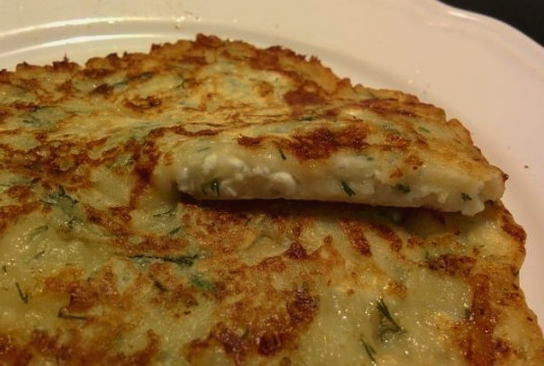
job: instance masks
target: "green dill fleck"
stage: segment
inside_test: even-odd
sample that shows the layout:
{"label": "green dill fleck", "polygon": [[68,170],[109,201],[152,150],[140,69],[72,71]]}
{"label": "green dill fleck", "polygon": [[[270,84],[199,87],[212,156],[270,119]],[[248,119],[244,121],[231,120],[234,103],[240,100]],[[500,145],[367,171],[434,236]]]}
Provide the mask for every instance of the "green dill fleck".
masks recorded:
{"label": "green dill fleck", "polygon": [[286,160],[287,158],[282,149],[280,148],[278,148],[278,150],[279,154],[282,159],[282,160]]}
{"label": "green dill fleck", "polygon": [[126,167],[132,165],[134,162],[134,160],[132,156],[127,154],[123,154],[123,155],[118,156],[113,165],[113,167],[117,168],[122,167]]}
{"label": "green dill fleck", "polygon": [[375,159],[374,157],[366,155],[363,156],[365,157],[367,161],[374,161]]}
{"label": "green dill fleck", "polygon": [[463,192],[464,193],[461,193],[462,200],[465,201],[471,201],[472,199],[473,198],[469,195]]}
{"label": "green dill fleck", "polygon": [[125,86],[129,83],[136,80],[142,80],[144,81],[149,79],[153,77],[154,74],[151,72],[145,72],[134,76],[123,79],[110,85],[114,88]]}
{"label": "green dill fleck", "polygon": [[422,126],[419,126],[418,129],[419,130],[426,133],[430,133],[431,131],[428,129]]}
{"label": "green dill fleck", "polygon": [[406,194],[410,193],[411,189],[408,185],[398,183],[395,187],[395,189],[405,194]]}
{"label": "green dill fleck", "polygon": [[208,196],[208,190],[211,190],[218,198],[220,195],[220,181],[216,179],[209,183],[203,184],[201,185],[201,189],[204,196]]}
{"label": "green dill fleck", "polygon": [[48,229],[48,225],[42,225],[44,226],[40,226],[32,230],[32,231],[29,236],[30,240],[32,240],[38,236],[39,235],[47,231]]}
{"label": "green dill fleck", "polygon": [[350,197],[354,195],[356,195],[356,193],[345,181],[341,181],[341,184],[343,189],[346,194]]}
{"label": "green dill fleck", "polygon": [[167,287],[164,286],[159,280],[155,279],[153,279],[153,285],[161,292],[166,292],[168,291]]}
{"label": "green dill fleck", "polygon": [[372,364],[376,364],[376,360],[375,358],[376,352],[374,348],[363,339],[362,335],[360,339],[367,354],[372,363]]}
{"label": "green dill fleck", "polygon": [[38,259],[42,257],[45,253],[46,251],[44,250],[42,250],[40,251],[33,256],[33,259]]}
{"label": "green dill fleck", "polygon": [[180,226],[177,227],[168,232],[169,233],[167,234],[172,236],[176,234],[181,231],[182,227]]}
{"label": "green dill fleck", "polygon": [[111,83],[111,87],[115,88],[128,85],[129,79],[123,79],[119,81],[112,84]]}
{"label": "green dill fleck", "polygon": [[134,259],[142,259],[157,260],[174,263],[182,267],[189,267],[193,265],[195,261],[199,257],[197,254],[191,255],[171,257],[166,257],[154,256],[139,254],[137,255],[132,255],[127,258]]}
{"label": "green dill fleck", "polygon": [[156,214],[153,214],[153,217],[162,217],[173,216],[175,213],[176,209],[175,208],[171,208],[166,211],[160,212]]}
{"label": "green dill fleck", "polygon": [[34,126],[35,127],[39,127],[43,125],[44,124],[43,121],[33,116],[30,116],[22,120],[22,122],[28,125]]}
{"label": "green dill fleck", "polygon": [[213,291],[217,288],[216,287],[215,283],[209,280],[204,278],[202,275],[198,274],[193,274],[190,278],[190,282],[192,286],[193,286],[204,291]]}
{"label": "green dill fleck", "polygon": [[404,332],[403,328],[395,321],[383,299],[380,299],[377,303],[377,307],[381,315],[380,326],[379,324],[378,332],[380,339],[384,342],[389,340],[391,336],[396,333],[400,333]]}
{"label": "green dill fleck", "polygon": [[220,182],[217,180],[215,180],[210,183],[210,190],[211,188],[212,192],[216,192],[215,193],[218,198],[220,195]]}
{"label": "green dill fleck", "polygon": [[61,307],[63,308],[60,308],[57,314],[58,317],[63,319],[72,320],[86,320],[89,318],[86,316],[73,314],[69,313],[65,307]]}
{"label": "green dill fleck", "polygon": [[311,115],[306,115],[308,116],[303,116],[296,119],[299,121],[312,121],[316,119],[316,117]]}
{"label": "green dill fleck", "polygon": [[204,148],[200,148],[195,151],[197,152],[202,152],[212,149],[209,147],[202,147]]}
{"label": "green dill fleck", "polygon": [[143,72],[131,78],[130,77],[130,81],[135,80],[147,80],[151,79],[154,75],[154,73],[152,72]]}
{"label": "green dill fleck", "polygon": [[389,123],[386,123],[382,125],[382,127],[385,131],[392,132],[392,133],[399,134],[400,133],[398,129],[395,128],[395,126]]}
{"label": "green dill fleck", "polygon": [[29,298],[28,294],[24,292],[18,282],[15,282],[15,284],[18,294],[22,301],[26,304],[28,304],[29,300]]}
{"label": "green dill fleck", "polygon": [[58,191],[47,194],[44,198],[41,199],[42,202],[47,204],[51,206],[58,205],[62,205],[74,207],[79,201],[67,194],[63,186],[59,186]]}
{"label": "green dill fleck", "polygon": [[2,265],[2,272],[3,270],[4,274],[7,274],[8,273],[7,268],[7,266],[6,265]]}

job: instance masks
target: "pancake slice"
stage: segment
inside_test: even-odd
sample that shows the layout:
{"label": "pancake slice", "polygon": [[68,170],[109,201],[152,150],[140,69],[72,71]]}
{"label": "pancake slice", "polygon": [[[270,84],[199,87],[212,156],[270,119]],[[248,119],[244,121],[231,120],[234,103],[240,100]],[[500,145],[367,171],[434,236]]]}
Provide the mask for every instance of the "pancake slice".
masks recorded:
{"label": "pancake slice", "polygon": [[20,148],[31,149],[37,145],[28,132],[45,134],[60,141],[84,138],[92,140],[107,139],[110,147],[116,145],[111,136],[139,139],[168,130],[177,132],[176,140],[168,141],[153,179],[161,186],[171,188],[173,182],[180,191],[201,199],[260,199],[279,198],[302,200],[337,201],[404,207],[426,207],[472,215],[482,210],[486,201],[496,201],[503,195],[505,174],[488,163],[473,143],[467,130],[457,120],[447,120],[442,109],[420,102],[413,96],[398,92],[366,88],[336,76],[315,58],[308,58],[279,47],[260,49],[239,41],[227,41],[201,35],[194,41],[185,41],[153,47],[148,55],[138,53],[90,59],[83,68],[66,60],[44,67],[21,64],[14,73],[3,71],[0,75],[1,132],[5,136],[18,136]]}

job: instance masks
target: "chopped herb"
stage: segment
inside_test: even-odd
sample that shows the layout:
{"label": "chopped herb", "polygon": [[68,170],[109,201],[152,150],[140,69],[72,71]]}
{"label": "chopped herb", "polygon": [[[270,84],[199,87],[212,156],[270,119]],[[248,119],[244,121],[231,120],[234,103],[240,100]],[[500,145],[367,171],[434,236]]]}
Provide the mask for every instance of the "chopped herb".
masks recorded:
{"label": "chopped herb", "polygon": [[2,271],[5,273],[3,274],[7,274],[7,266],[6,265],[2,265]]}
{"label": "chopped herb", "polygon": [[397,134],[401,133],[391,124],[387,123],[385,124],[382,125],[382,126],[385,131],[392,132],[396,134]]}
{"label": "chopped herb", "polygon": [[28,294],[23,291],[18,282],[16,282],[15,285],[18,292],[18,294],[22,301],[26,304],[28,304],[29,300],[29,298]]}
{"label": "chopped herb", "polygon": [[163,257],[157,256],[141,255],[137,255],[129,256],[130,259],[143,259],[160,260],[166,262],[171,262],[183,267],[188,267],[193,265],[195,261],[199,256],[196,254],[192,255],[173,257]]}
{"label": "chopped herb", "polygon": [[404,184],[400,184],[400,183],[395,186],[395,187],[397,190],[405,194],[411,193],[410,192],[411,190],[409,186]]}
{"label": "chopped herb", "polygon": [[147,80],[153,77],[154,75],[154,73],[152,72],[145,72],[140,74],[139,74],[131,78],[130,77],[130,81],[135,80]]}
{"label": "chopped herb", "polygon": [[168,235],[174,235],[176,234],[182,229],[181,226],[179,226],[175,228],[169,232],[168,231]]}
{"label": "chopped herb", "polygon": [[422,126],[419,126],[418,129],[419,130],[426,133],[430,133],[431,131],[428,129]]}
{"label": "chopped herb", "polygon": [[191,285],[195,287],[204,291],[213,291],[216,289],[216,285],[211,281],[204,278],[199,274],[193,274],[190,278]]}
{"label": "chopped herb", "polygon": [[206,151],[212,149],[209,147],[202,147],[204,148],[197,149],[196,152],[201,152]]}
{"label": "chopped herb", "polygon": [[362,336],[361,337],[360,339],[363,344],[364,349],[366,352],[372,363],[372,364],[376,364],[376,360],[375,358],[376,352],[374,348],[366,342]]}
{"label": "chopped herb", "polygon": [[299,121],[312,121],[316,119],[316,116],[308,115],[307,116],[303,116],[296,119]]}
{"label": "chopped herb", "polygon": [[207,184],[202,184],[201,189],[204,196],[207,196],[208,194],[208,189],[215,193],[215,194],[218,198],[220,195],[220,181],[218,180],[213,180],[213,181]]}
{"label": "chopped herb", "polygon": [[278,148],[278,151],[282,160],[286,160],[287,158],[282,149],[280,148]]}
{"label": "chopped herb", "polygon": [[464,193],[461,193],[462,200],[465,201],[471,201],[472,199],[473,198],[469,195],[463,192]]}
{"label": "chopped herb", "polygon": [[381,314],[382,318],[381,317],[380,325],[378,331],[380,339],[384,342],[390,339],[391,334],[400,333],[404,331],[400,325],[395,321],[383,299],[380,299],[377,304],[378,309]]}
{"label": "chopped herb", "polygon": [[42,250],[40,251],[32,257],[34,258],[32,259],[38,259],[44,255],[45,254],[45,250]]}
{"label": "chopped herb", "polygon": [[113,165],[113,167],[126,167],[132,165],[134,162],[133,156],[125,154],[123,155],[121,155],[118,157]]}
{"label": "chopped herb", "polygon": [[43,125],[43,121],[33,116],[29,116],[29,117],[22,120],[23,123],[27,124],[32,126],[39,127]]}
{"label": "chopped herb", "polygon": [[127,78],[113,84],[111,86],[115,88],[116,87],[124,86],[128,84],[129,82],[137,80],[147,80],[151,78],[154,74],[151,72],[146,72]]}
{"label": "chopped herb", "polygon": [[346,194],[350,197],[354,195],[356,195],[356,193],[345,181],[341,181],[341,184],[343,189]]}
{"label": "chopped herb", "polygon": [[42,233],[46,232],[48,230],[48,226],[47,225],[43,225],[36,228],[30,233],[30,240],[33,240],[34,238]]}
{"label": "chopped herb", "polygon": [[211,182],[210,185],[211,190],[216,193],[216,196],[219,197],[220,195],[220,182],[217,180],[215,180]]}
{"label": "chopped herb", "polygon": [[166,211],[155,214],[153,214],[153,217],[158,217],[173,216],[176,210],[174,209],[176,208],[172,208]]}
{"label": "chopped herb", "polygon": [[71,220],[66,221],[68,222],[66,223],[69,229],[73,229],[75,223],[76,224],[81,224],[82,222],[81,218],[73,217],[69,219]]}
{"label": "chopped herb", "polygon": [[59,186],[59,188],[57,192],[50,193],[45,196],[45,197],[41,199],[42,202],[52,206],[55,205],[61,205],[62,203],[66,203],[71,206],[75,206],[78,202],[79,201],[66,194],[65,190],[63,186]]}
{"label": "chopped herb", "polygon": [[58,317],[63,319],[74,320],[86,320],[89,318],[88,317],[80,315],[70,314],[65,307],[61,307],[63,308],[60,308],[57,314]]}
{"label": "chopped herb", "polygon": [[365,157],[367,161],[374,161],[375,159],[374,157],[366,155],[363,156]]}
{"label": "chopped herb", "polygon": [[161,282],[156,279],[153,279],[153,283],[156,288],[161,292],[167,292],[168,290]]}

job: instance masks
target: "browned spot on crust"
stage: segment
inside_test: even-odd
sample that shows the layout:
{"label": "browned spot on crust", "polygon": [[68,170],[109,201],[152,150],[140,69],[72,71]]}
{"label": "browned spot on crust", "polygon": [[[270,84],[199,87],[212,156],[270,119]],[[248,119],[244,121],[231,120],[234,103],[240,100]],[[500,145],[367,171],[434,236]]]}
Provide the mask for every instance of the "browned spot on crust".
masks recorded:
{"label": "browned spot on crust", "polygon": [[471,310],[469,319],[465,321],[466,325],[461,328],[463,330],[459,335],[459,342],[464,355],[469,364],[475,366],[492,366],[497,358],[495,353],[497,344],[493,334],[497,320],[496,315],[492,308],[490,301],[490,279],[485,275],[479,274],[470,278],[473,296]]}
{"label": "browned spot on crust", "polygon": [[[301,288],[290,294],[290,299],[283,308],[284,310],[266,319],[261,319],[254,325],[248,323],[245,332],[235,332],[232,328],[221,322],[216,324],[206,339],[191,341],[186,348],[186,359],[190,362],[197,358],[201,352],[204,352],[218,343],[232,359],[236,365],[242,365],[250,354],[257,353],[264,356],[271,356],[289,347],[295,347],[293,344],[299,332],[306,328],[311,322],[317,313],[319,302],[318,298],[310,295],[307,289]],[[241,307],[238,311],[243,311]]]}
{"label": "browned spot on crust", "polygon": [[503,225],[502,223],[502,229],[509,235],[513,238],[522,246],[526,239],[526,234],[522,227],[515,223],[510,214],[507,213],[502,216]]}
{"label": "browned spot on crust", "polygon": [[298,242],[293,242],[285,253],[287,256],[293,259],[303,259],[308,257],[307,253],[304,247]]}
{"label": "browned spot on crust", "polygon": [[396,168],[390,175],[390,178],[401,178],[404,174],[400,168]]}
{"label": "browned spot on crust", "polygon": [[410,144],[410,140],[404,137],[394,134],[388,134],[385,140],[386,146],[393,148],[397,148],[405,151]]}
{"label": "browned spot on crust", "polygon": [[431,270],[440,272],[445,273],[451,276],[469,276],[476,261],[472,257],[460,256],[453,254],[444,254],[437,257],[428,260],[427,265]]}
{"label": "browned spot on crust", "polygon": [[100,364],[131,365],[150,365],[159,350],[159,338],[151,329],[147,333],[147,345],[142,349],[130,354],[116,353],[110,349],[110,342],[114,341],[116,334],[108,334],[104,331],[98,332],[94,338],[84,340],[79,330],[75,329],[64,333],[51,334],[43,330],[35,330],[30,334],[30,338],[24,345],[16,344],[10,336],[0,334],[0,359],[11,365],[28,365],[34,355],[40,355],[42,360],[47,360],[61,364],[79,365]]}
{"label": "browned spot on crust", "polygon": [[199,34],[197,34],[196,39],[196,44],[205,48],[217,48],[223,45],[223,41],[219,38],[215,36]]}
{"label": "browned spot on crust", "polygon": [[416,170],[420,168],[423,164],[423,162],[420,158],[415,155],[410,155],[404,159],[404,162],[414,170]]}
{"label": "browned spot on crust", "polygon": [[284,95],[284,99],[288,104],[293,105],[309,105],[322,104],[325,100],[318,94],[312,91],[308,91],[303,87],[288,92]]}
{"label": "browned spot on crust", "polygon": [[96,68],[87,68],[82,71],[83,75],[92,79],[102,79],[114,73],[115,71],[114,69]]}
{"label": "browned spot on crust", "polygon": [[200,56],[185,56],[181,61],[181,62],[189,64],[200,65],[198,66],[203,66],[207,64],[207,62],[205,58]]}
{"label": "browned spot on crust", "polygon": [[16,199],[20,201],[27,201],[32,195],[32,191],[30,187],[25,185],[17,185],[11,187],[7,190],[7,194],[11,197]]}
{"label": "browned spot on crust", "polygon": [[74,90],[73,85],[71,80],[66,80],[66,81],[60,84],[56,87],[57,90],[66,94],[74,93],[73,92]]}
{"label": "browned spot on crust", "polygon": [[245,147],[254,147],[259,146],[263,138],[261,137],[256,137],[240,136],[237,140],[238,144]]}
{"label": "browned spot on crust", "polygon": [[271,94],[274,90],[274,89],[273,85],[269,83],[264,81],[260,81],[257,85],[257,90],[258,94],[262,97],[265,97]]}
{"label": "browned spot on crust", "polygon": [[91,94],[97,95],[101,95],[106,96],[111,95],[113,91],[113,87],[105,83],[98,86],[94,89],[92,90]]}
{"label": "browned spot on crust", "polygon": [[402,249],[402,241],[393,230],[389,227],[381,224],[373,223],[371,226],[372,230],[379,236],[386,241],[387,241],[393,251],[398,252]]}
{"label": "browned spot on crust", "polygon": [[320,159],[324,159],[329,157],[340,149],[353,149],[359,151],[369,146],[365,141],[368,131],[365,125],[361,124],[359,125],[352,125],[339,130],[332,130],[324,127],[313,130],[305,134],[295,134],[291,140],[284,140],[280,141],[280,146],[286,149],[300,160]]}
{"label": "browned spot on crust", "polygon": [[22,205],[8,205],[0,207],[0,233],[2,232],[10,225],[21,216],[28,214],[34,210],[38,207],[38,203],[27,203]]}
{"label": "browned spot on crust", "polygon": [[141,112],[160,106],[162,102],[159,98],[152,96],[148,96],[146,97],[136,97],[126,101],[125,106],[134,110],[134,111]]}
{"label": "browned spot on crust", "polygon": [[29,364],[32,358],[32,354],[26,349],[19,347],[13,337],[4,334],[0,334],[0,359],[8,365],[25,366]]}
{"label": "browned spot on crust", "polygon": [[367,239],[364,232],[366,227],[356,220],[350,220],[346,219],[341,222],[341,226],[344,233],[348,238],[353,247],[360,253],[365,256],[371,256],[371,249]]}

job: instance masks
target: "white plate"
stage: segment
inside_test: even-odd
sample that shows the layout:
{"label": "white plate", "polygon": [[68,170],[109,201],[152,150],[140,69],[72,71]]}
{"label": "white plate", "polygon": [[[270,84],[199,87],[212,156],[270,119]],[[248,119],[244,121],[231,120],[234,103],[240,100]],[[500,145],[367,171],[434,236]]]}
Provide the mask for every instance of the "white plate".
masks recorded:
{"label": "white plate", "polygon": [[339,74],[370,86],[400,89],[417,95],[423,100],[445,108],[449,116],[461,119],[472,133],[476,143],[492,163],[499,166],[510,175],[504,200],[518,221],[528,231],[527,256],[520,276],[530,305],[539,316],[540,325],[544,324],[544,294],[542,282],[544,278],[544,246],[540,242],[544,237],[544,149],[541,137],[544,132],[544,49],[509,26],[489,18],[451,8],[432,0],[409,1],[405,0],[282,0],[266,1],[182,0],[133,1],[97,0],[76,1],[56,0],[2,0],[0,6],[0,68],[12,68],[21,61],[40,64],[60,59],[66,55],[73,60],[82,61],[91,56],[124,51],[147,50],[151,43],[192,37],[198,32],[241,39],[260,45],[284,45],[302,53],[316,55]]}

